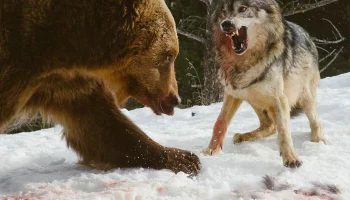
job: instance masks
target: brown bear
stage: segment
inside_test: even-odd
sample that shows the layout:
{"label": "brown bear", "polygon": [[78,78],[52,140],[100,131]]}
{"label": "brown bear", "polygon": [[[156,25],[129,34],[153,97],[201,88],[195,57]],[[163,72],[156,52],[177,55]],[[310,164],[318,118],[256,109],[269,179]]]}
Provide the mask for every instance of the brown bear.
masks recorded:
{"label": "brown bear", "polygon": [[200,168],[200,162],[197,156],[188,151],[165,147],[155,142],[121,113],[119,106],[125,103],[129,97],[133,97],[153,110],[155,114],[173,114],[173,107],[180,103],[174,69],[174,62],[179,50],[174,19],[163,0],[18,0],[1,0],[0,6],[0,129],[5,126],[13,119],[24,114],[40,113],[51,118],[64,127],[63,136],[66,140],[68,146],[75,150],[81,159],[81,163],[99,169],[109,169],[117,167],[138,167],[158,169],[169,169],[175,172],[182,171],[189,174],[197,174]]}

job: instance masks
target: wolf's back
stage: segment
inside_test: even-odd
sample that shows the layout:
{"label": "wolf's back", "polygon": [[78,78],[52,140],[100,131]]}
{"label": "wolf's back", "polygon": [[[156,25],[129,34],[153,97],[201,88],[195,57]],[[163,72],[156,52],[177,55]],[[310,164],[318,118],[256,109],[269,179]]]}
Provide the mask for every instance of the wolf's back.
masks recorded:
{"label": "wolf's back", "polygon": [[284,26],[284,34],[283,39],[284,47],[284,51],[282,55],[283,59],[291,63],[286,63],[285,68],[286,72],[290,71],[288,68],[297,67],[303,67],[303,59],[310,59],[314,66],[318,69],[318,54],[316,46],[312,40],[310,36],[303,28],[296,24],[288,21],[284,20],[283,24]]}

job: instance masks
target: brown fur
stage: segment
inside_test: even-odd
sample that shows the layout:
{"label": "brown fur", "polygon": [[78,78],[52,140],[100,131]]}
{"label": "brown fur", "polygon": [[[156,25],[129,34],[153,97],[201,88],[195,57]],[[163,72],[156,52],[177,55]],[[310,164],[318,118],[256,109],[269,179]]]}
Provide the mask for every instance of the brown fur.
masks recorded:
{"label": "brown fur", "polygon": [[14,118],[26,113],[33,113],[39,111],[44,115],[52,117],[54,121],[64,126],[63,136],[67,141],[68,146],[74,149],[82,159],[82,163],[98,168],[107,169],[115,167],[139,167],[159,169],[169,169],[175,172],[182,171],[196,174],[200,166],[198,157],[187,151],[169,148],[160,145],[152,140],[120,112],[118,105],[122,105],[131,97],[150,107],[157,114],[173,114],[173,107],[179,103],[177,87],[174,70],[174,60],[178,53],[178,44],[174,21],[163,0],[81,0],[77,1],[65,0],[3,0],[0,5],[0,127],[4,127]]}

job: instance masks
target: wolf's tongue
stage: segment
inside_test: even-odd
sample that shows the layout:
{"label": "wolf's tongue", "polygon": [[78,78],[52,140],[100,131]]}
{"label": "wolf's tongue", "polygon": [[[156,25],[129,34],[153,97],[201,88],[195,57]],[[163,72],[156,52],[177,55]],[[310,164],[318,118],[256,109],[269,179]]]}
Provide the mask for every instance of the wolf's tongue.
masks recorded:
{"label": "wolf's tongue", "polygon": [[242,42],[240,43],[244,42],[246,34],[246,29],[245,28],[241,28],[238,32],[239,32],[239,36],[238,39],[239,37],[239,42]]}
{"label": "wolf's tongue", "polygon": [[236,47],[237,48],[236,44],[237,46],[239,42],[239,35],[238,37],[237,35],[233,37],[234,43]]}

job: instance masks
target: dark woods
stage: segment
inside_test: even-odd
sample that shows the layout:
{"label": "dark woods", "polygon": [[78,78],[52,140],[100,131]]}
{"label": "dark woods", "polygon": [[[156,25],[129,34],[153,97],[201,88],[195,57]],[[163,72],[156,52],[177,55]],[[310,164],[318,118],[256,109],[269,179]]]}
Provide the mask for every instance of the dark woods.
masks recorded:
{"label": "dark woods", "polygon": [[[176,63],[177,77],[179,84],[179,92],[182,97],[183,107],[199,104],[209,104],[221,100],[220,91],[220,84],[216,84],[215,64],[212,60],[207,51],[211,49],[207,38],[209,33],[207,16],[210,12],[210,4],[209,9],[205,2],[211,2],[206,0],[166,0],[176,20],[180,42],[180,53]],[[287,20],[297,23],[307,30],[314,39],[318,47],[320,62],[321,77],[333,76],[344,73],[350,72],[350,1],[346,0],[314,0],[316,1],[302,0],[293,1],[285,0],[278,0],[279,3]]]}

